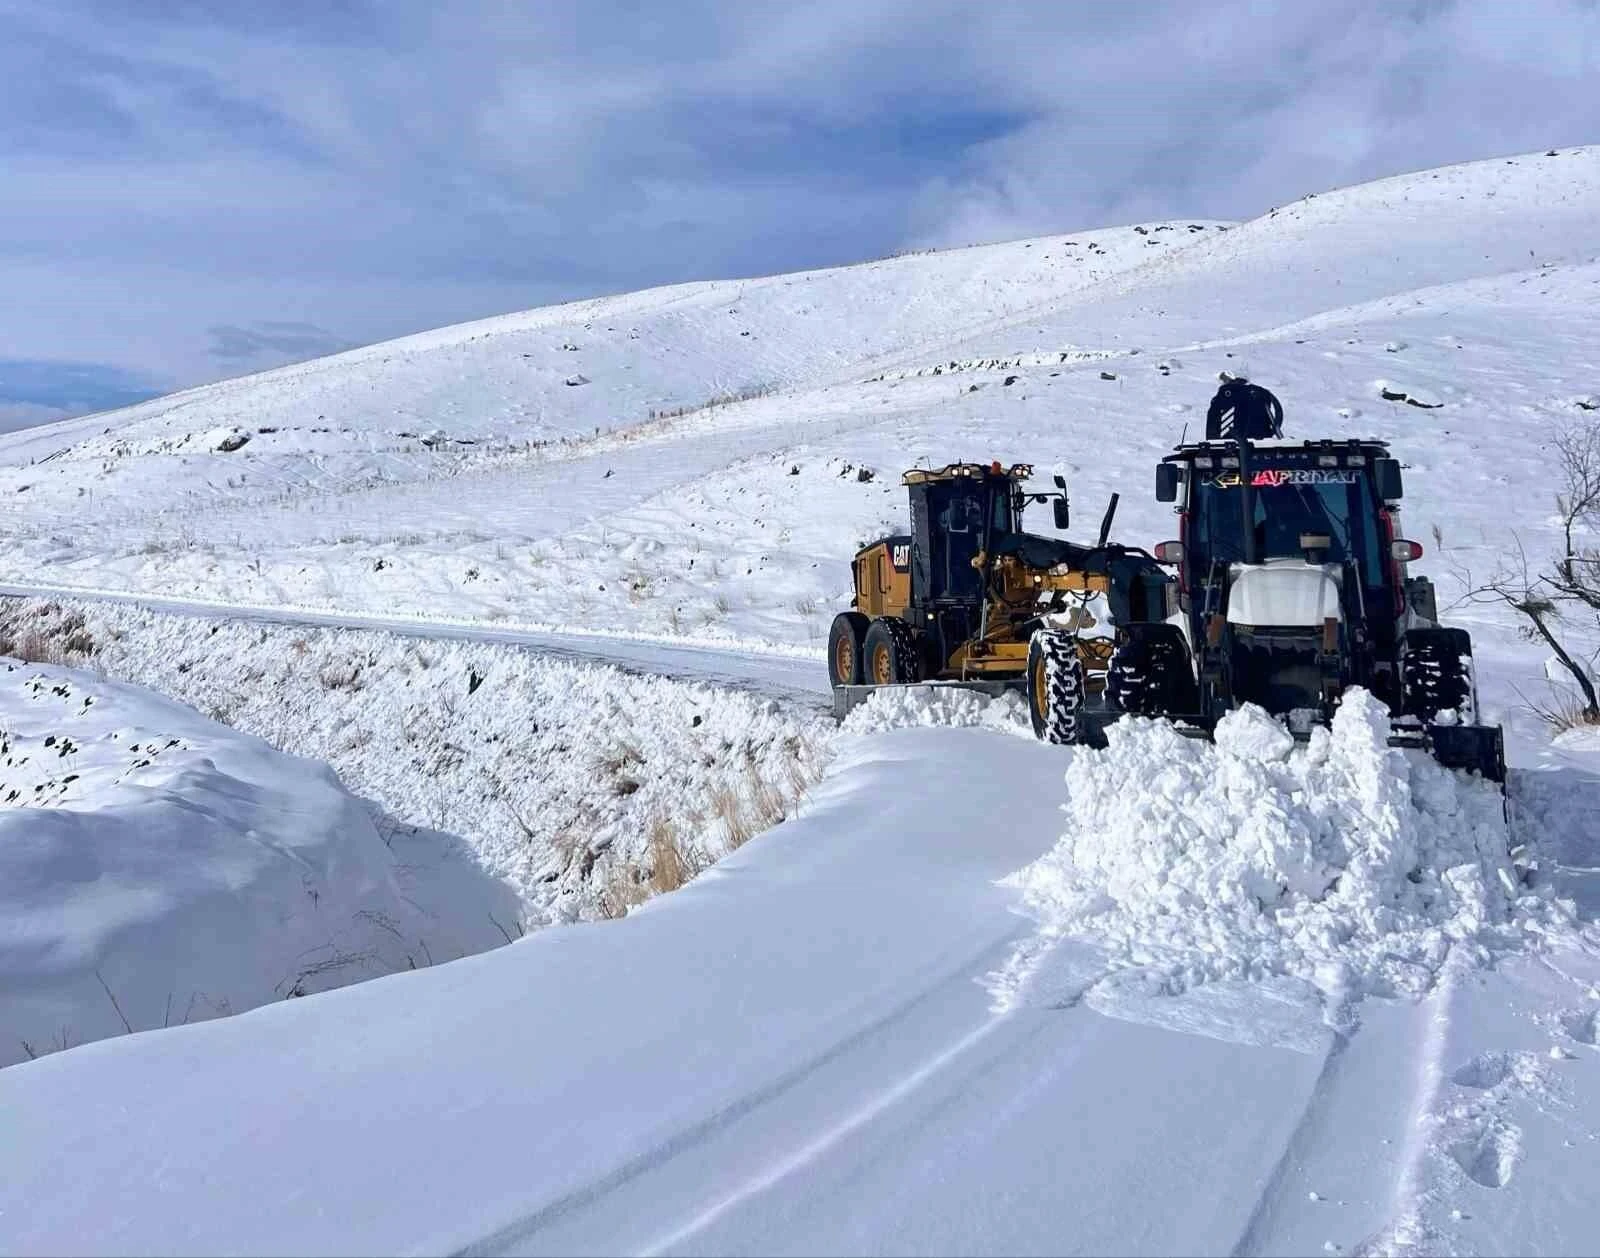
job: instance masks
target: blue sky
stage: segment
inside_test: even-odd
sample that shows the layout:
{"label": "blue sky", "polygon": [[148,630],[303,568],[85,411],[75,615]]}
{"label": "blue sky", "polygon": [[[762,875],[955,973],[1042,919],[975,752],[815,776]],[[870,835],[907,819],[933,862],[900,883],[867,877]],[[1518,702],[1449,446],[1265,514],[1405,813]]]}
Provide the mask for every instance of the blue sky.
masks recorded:
{"label": "blue sky", "polygon": [[133,390],[174,388],[449,322],[582,296],[692,278],[791,270],[895,252],[1163,217],[1248,217],[1309,191],[1446,162],[1600,140],[1600,12],[1593,0],[1378,3],[1372,0],[1061,3],[834,0],[791,6],[687,0],[458,0],[450,5],[384,0],[0,0],[0,416],[104,404]]}

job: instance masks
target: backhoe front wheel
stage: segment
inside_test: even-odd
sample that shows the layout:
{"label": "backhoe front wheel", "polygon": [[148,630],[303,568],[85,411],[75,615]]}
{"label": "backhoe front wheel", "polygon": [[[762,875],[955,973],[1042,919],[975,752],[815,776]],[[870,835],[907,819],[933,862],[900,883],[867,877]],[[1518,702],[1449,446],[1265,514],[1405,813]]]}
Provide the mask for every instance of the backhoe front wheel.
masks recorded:
{"label": "backhoe front wheel", "polygon": [[1476,698],[1471,665],[1472,655],[1470,637],[1464,630],[1440,627],[1410,630],[1404,637],[1401,661],[1401,688],[1403,712],[1426,723],[1434,723],[1442,712],[1454,713],[1451,724],[1472,723],[1476,718]]}
{"label": "backhoe front wheel", "polygon": [[869,624],[868,618],[858,612],[848,611],[836,615],[831,626],[828,643],[829,684],[835,688],[862,684],[865,678],[864,643]]}
{"label": "backhoe front wheel", "polygon": [[1042,629],[1035,632],[1029,642],[1026,677],[1031,722],[1035,735],[1043,741],[1058,744],[1075,744],[1084,740],[1081,715],[1086,693],[1085,673],[1075,638],[1061,630]]}
{"label": "backhoe front wheel", "polygon": [[866,632],[863,653],[866,685],[882,685],[914,683],[922,679],[918,644],[910,626],[897,617],[882,617],[872,621]]}

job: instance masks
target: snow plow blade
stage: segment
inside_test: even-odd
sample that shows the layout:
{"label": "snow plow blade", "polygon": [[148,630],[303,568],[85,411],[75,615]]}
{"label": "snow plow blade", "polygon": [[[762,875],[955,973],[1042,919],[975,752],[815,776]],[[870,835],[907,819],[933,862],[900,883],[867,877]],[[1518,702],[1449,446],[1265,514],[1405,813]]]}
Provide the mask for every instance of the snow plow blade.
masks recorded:
{"label": "snow plow blade", "polygon": [[[1457,726],[1435,725],[1425,729],[1415,726],[1395,728],[1388,740],[1390,746],[1427,751],[1440,765],[1448,769],[1478,773],[1486,780],[1504,785],[1507,773],[1504,751],[1503,730],[1498,726]],[[1179,732],[1190,738],[1210,739],[1211,731],[1199,717],[1173,720]],[[1309,736],[1309,729],[1292,730],[1297,741],[1305,741]]]}
{"label": "snow plow blade", "polygon": [[879,685],[843,685],[832,688],[834,718],[841,720],[852,710],[864,703],[877,691],[950,689],[974,691],[996,698],[1007,692],[1024,693],[1025,680],[1019,677],[1001,680],[935,681]]}

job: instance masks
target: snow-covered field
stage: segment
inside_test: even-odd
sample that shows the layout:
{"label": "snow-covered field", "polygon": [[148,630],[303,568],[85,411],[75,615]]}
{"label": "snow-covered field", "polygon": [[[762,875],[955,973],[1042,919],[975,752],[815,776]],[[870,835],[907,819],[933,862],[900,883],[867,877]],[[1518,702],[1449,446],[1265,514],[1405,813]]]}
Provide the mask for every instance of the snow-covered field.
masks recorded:
{"label": "snow-covered field", "polygon": [[[1068,475],[1082,536],[1119,491],[1118,538],[1149,546],[1172,528],[1151,490],[1151,465],[1203,412],[1221,371],[1247,374],[1282,397],[1291,435],[1385,437],[1406,465],[1406,523],[1447,606],[1519,544],[1535,563],[1557,543],[1552,435],[1600,408],[1600,148],[1433,170],[1305,199],[1243,224],[1143,224],[772,279],[692,285],[490,320],[0,439],[0,583],[167,600],[163,610],[83,602],[107,675],[145,681],[293,752],[331,762],[375,817],[460,862],[458,885],[517,896],[532,932],[507,948],[212,1022],[104,1040],[0,1073],[0,1251],[333,1252],[1589,1252],[1600,1229],[1594,1170],[1600,1130],[1600,745],[1582,732],[1556,738],[1525,706],[1559,676],[1505,608],[1465,603],[1446,615],[1474,633],[1486,716],[1508,724],[1510,827],[1493,792],[1382,745],[1379,714],[1354,699],[1331,736],[1300,752],[1244,717],[1212,748],[1134,722],[1099,754],[1035,745],[1016,704],[953,694],[884,697],[831,731],[807,687],[855,545],[901,520],[900,471],[914,462],[997,457]],[[693,883],[610,922],[586,922],[676,883],[706,864]],[[1514,843],[1539,867],[1524,885],[1505,856]]]}

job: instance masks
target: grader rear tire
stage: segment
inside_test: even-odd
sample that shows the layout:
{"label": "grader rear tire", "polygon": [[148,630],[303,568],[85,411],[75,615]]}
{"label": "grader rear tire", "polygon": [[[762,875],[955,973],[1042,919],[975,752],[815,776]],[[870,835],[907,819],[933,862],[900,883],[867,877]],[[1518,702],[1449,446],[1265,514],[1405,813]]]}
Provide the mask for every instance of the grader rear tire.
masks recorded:
{"label": "grader rear tire", "polygon": [[1067,746],[1084,741],[1084,728],[1080,716],[1086,694],[1085,671],[1073,635],[1060,630],[1040,629],[1030,639],[1026,673],[1030,716],[1035,735],[1043,741]]}
{"label": "grader rear tire", "polygon": [[831,626],[828,642],[829,683],[833,688],[863,684],[865,676],[864,655],[864,642],[869,623],[868,617],[852,611],[837,614]]}

